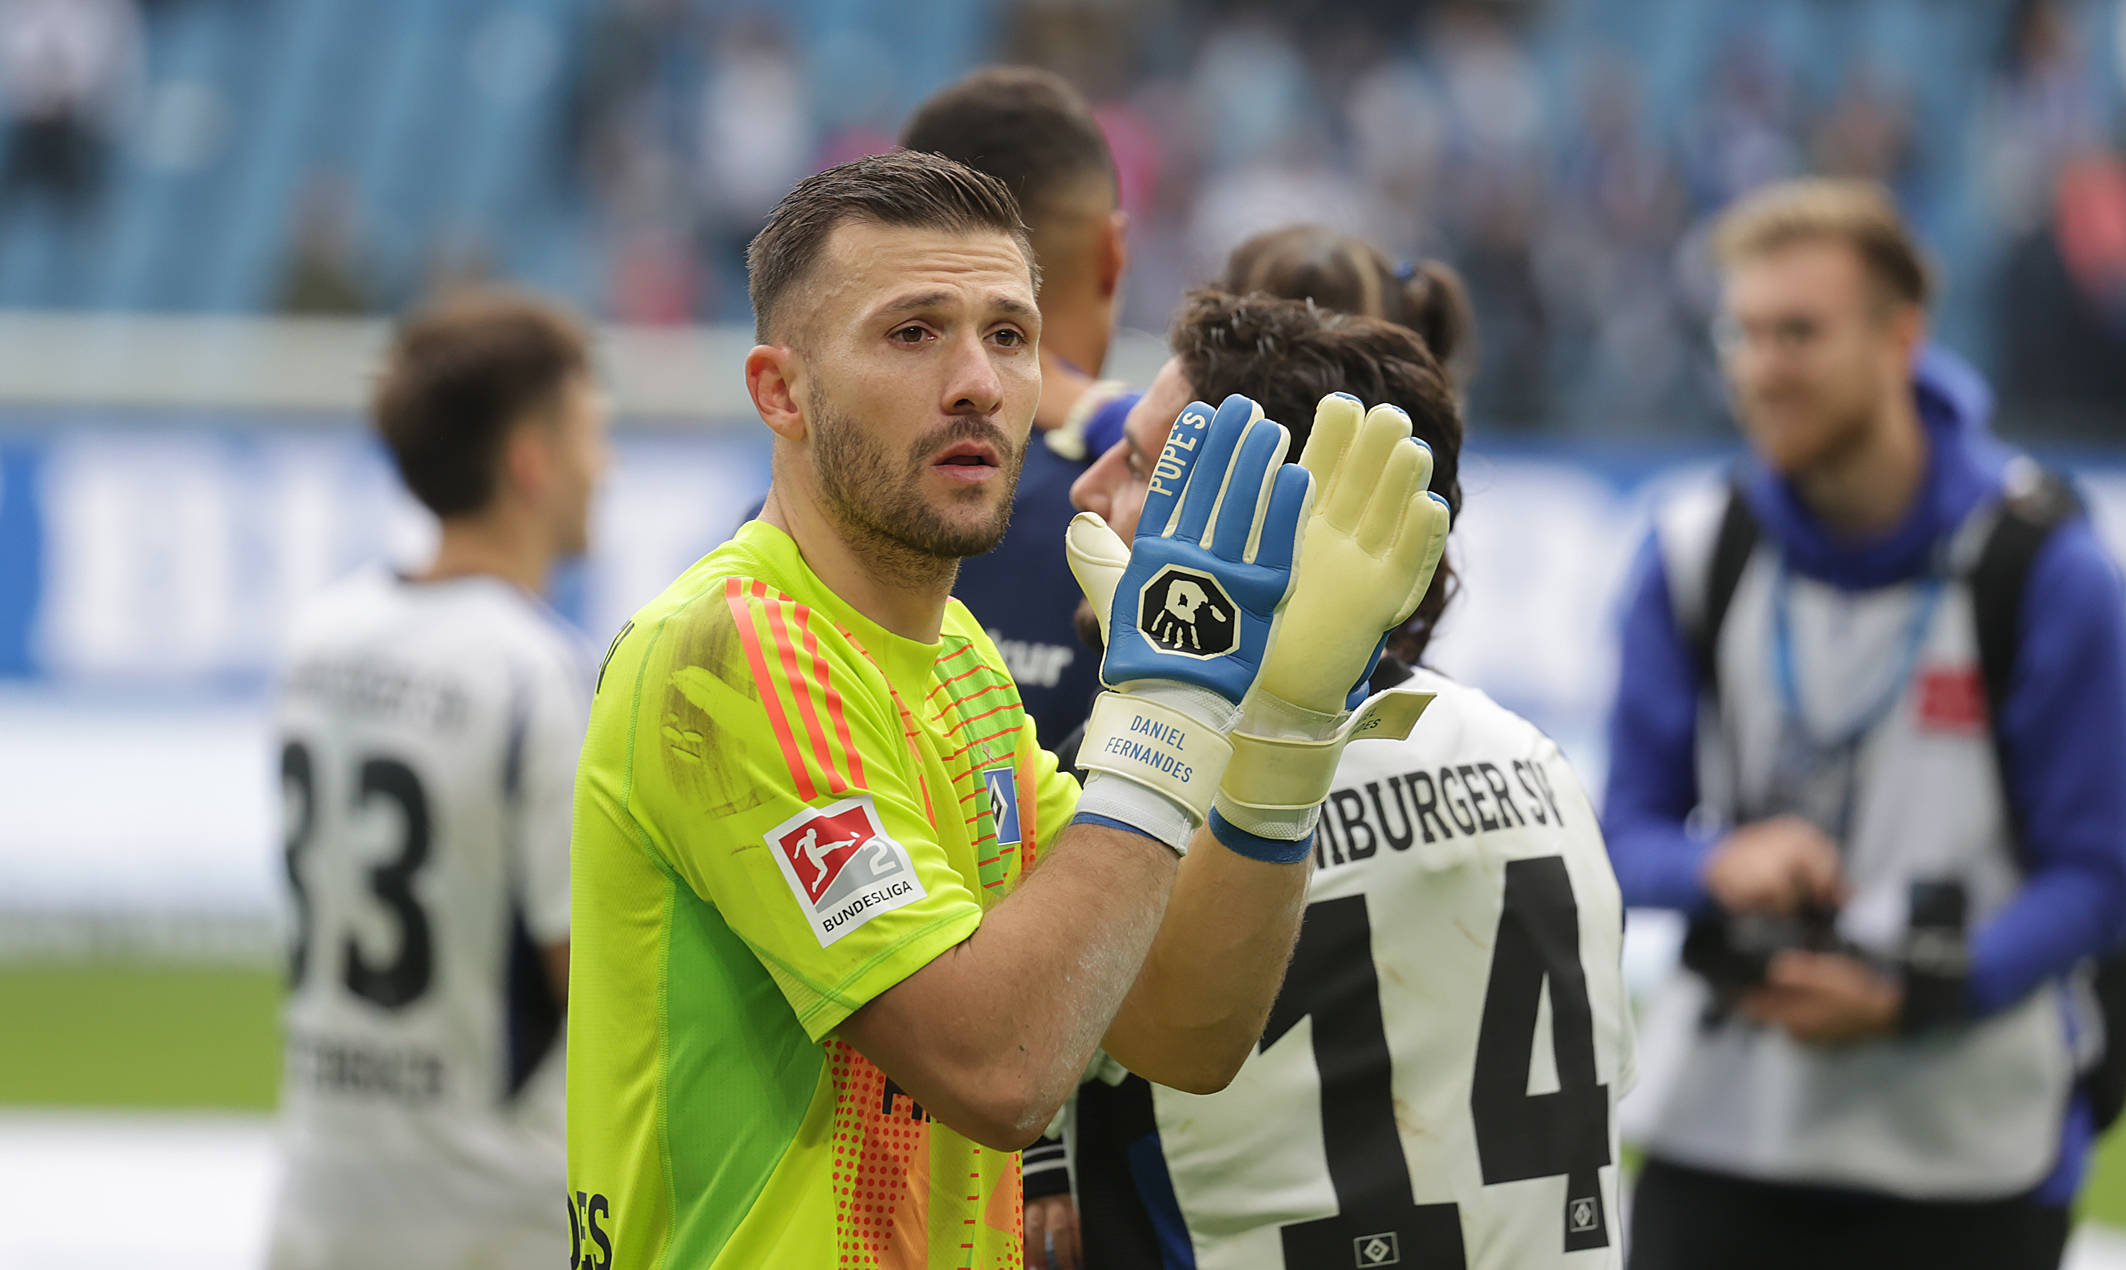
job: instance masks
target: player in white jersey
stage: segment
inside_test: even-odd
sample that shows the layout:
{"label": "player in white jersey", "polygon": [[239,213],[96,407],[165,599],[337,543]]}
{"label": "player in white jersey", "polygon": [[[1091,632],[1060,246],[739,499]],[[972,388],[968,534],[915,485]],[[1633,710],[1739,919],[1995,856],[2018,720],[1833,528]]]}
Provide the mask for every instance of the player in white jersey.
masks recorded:
{"label": "player in white jersey", "polygon": [[586,548],[588,506],[605,461],[605,423],[582,330],[568,317],[531,299],[496,292],[453,300],[412,320],[395,339],[377,397],[376,423],[408,486],[442,524],[435,558],[416,574],[370,571],[336,585],[302,616],[293,633],[278,709],[287,881],[293,919],[282,1105],[283,1174],[269,1252],[273,1270],[328,1270],[333,1267],[460,1268],[554,1264],[566,1257],[562,1074],[558,1042],[567,985],[568,858],[574,774],[592,687],[589,656],[536,596],[553,561]]}
{"label": "player in white jersey", "polygon": [[[1198,1097],[1128,1079],[1081,1088],[1072,1140],[1085,1265],[1103,1270],[1415,1266],[1435,1270],[1620,1266],[1615,1103],[1632,1079],[1633,1035],[1620,971],[1623,911],[1594,815],[1573,772],[1548,737],[1477,691],[1387,657],[1372,686],[1404,680],[1438,695],[1406,741],[1355,744],[1345,751],[1316,836],[1315,871],[1297,951],[1257,1052],[1225,1091]],[[1402,327],[1266,297],[1198,293],[1175,321],[1171,359],[1125,428],[1125,439],[1082,477],[1073,496],[1112,523],[1133,521],[1160,437],[1156,416],[1197,395],[1242,390],[1268,403],[1309,398],[1323,376],[1367,400],[1401,404],[1435,455],[1433,487],[1457,504],[1460,425],[1449,389],[1423,343]],[[1415,661],[1434,629],[1449,592],[1439,581],[1391,649]]]}

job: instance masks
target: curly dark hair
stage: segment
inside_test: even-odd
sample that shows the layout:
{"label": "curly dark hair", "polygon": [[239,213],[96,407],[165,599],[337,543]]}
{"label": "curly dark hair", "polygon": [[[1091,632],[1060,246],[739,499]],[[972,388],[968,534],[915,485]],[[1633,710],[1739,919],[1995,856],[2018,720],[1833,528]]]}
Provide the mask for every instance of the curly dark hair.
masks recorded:
{"label": "curly dark hair", "polygon": [[[1324,310],[1311,301],[1278,299],[1261,293],[1235,295],[1213,287],[1191,292],[1171,325],[1170,344],[1196,397],[1215,403],[1233,392],[1249,396],[1293,434],[1291,460],[1296,461],[1310,430],[1317,402],[1328,393],[1343,391],[1369,404],[1392,403],[1410,414],[1414,435],[1431,447],[1435,466],[1430,488],[1446,499],[1453,517],[1460,512],[1459,459],[1464,429],[1452,389],[1437,360],[1414,331],[1397,323]],[[1389,639],[1390,652],[1413,665],[1423,656],[1459,583],[1445,559],[1410,621]]]}

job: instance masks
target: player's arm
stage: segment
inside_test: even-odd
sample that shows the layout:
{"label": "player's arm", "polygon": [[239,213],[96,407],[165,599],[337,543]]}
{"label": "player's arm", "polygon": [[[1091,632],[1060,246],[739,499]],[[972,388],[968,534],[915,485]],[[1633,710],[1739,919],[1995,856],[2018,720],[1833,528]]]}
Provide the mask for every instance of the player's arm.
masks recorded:
{"label": "player's arm", "polygon": [[1019,1150],[1037,1138],[1075,1086],[1136,976],[1157,931],[1176,869],[1175,852],[1154,838],[1126,829],[1076,823],[1065,830],[1052,850],[1012,894],[984,915],[977,931],[852,1013],[839,1033],[938,1119],[978,1142],[1003,1150]]}
{"label": "player's arm", "polygon": [[1034,1140],[1078,1080],[1143,966],[1158,930],[1182,850],[1219,850],[1199,829],[1232,748],[1227,738],[1260,666],[1289,586],[1294,549],[1308,500],[1308,474],[1282,465],[1289,434],[1238,396],[1215,413],[1199,402],[1181,413],[1160,460],[1136,548],[1131,552],[1101,524],[1105,591],[1149,596],[1109,643],[1102,674],[1110,689],[1094,707],[1087,747],[1099,746],[1075,819],[1011,896],[985,914],[971,935],[880,994],[844,1022],[841,1034],[946,1122],[985,1143],[1014,1149]]}
{"label": "player's arm", "polygon": [[1101,1044],[1113,1058],[1144,1078],[1187,1092],[1212,1093],[1228,1085],[1259,1039],[1288,964],[1305,906],[1311,854],[1292,864],[1252,858],[1223,847],[1209,831],[1200,831],[1181,867],[1156,938],[1133,985]]}
{"label": "player's arm", "polygon": [[[1379,406],[1367,414],[1355,399],[1339,394],[1323,399],[1302,462],[1318,495],[1304,519],[1288,602],[1230,733],[1230,750],[1207,819],[1183,862],[1161,926],[1142,971],[1103,1042],[1109,1053],[1140,1076],[1184,1090],[1210,1091],[1228,1084],[1256,1043],[1276,995],[1304,912],[1314,827],[1344,745],[1358,736],[1405,736],[1430,696],[1405,690],[1359,702],[1387,631],[1407,620],[1428,587],[1444,547],[1448,517],[1445,502],[1427,494],[1432,459],[1400,409]],[[1129,649],[1130,587],[1115,588],[1099,561],[1116,549],[1081,519],[1071,556],[1097,611],[1110,612],[1110,649]],[[1093,781],[1132,773],[1110,761],[1112,746],[1090,735],[1079,761],[1093,771],[1083,808],[1095,802]]]}

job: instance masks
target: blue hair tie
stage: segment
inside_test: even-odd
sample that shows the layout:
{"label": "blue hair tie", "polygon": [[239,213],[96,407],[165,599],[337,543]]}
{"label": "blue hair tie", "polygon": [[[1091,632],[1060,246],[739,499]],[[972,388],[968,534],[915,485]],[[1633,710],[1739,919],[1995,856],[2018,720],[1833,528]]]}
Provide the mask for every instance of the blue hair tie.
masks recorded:
{"label": "blue hair tie", "polygon": [[1413,278],[1417,270],[1414,262],[1408,260],[1398,261],[1395,267],[1394,274],[1398,280],[1407,282]]}

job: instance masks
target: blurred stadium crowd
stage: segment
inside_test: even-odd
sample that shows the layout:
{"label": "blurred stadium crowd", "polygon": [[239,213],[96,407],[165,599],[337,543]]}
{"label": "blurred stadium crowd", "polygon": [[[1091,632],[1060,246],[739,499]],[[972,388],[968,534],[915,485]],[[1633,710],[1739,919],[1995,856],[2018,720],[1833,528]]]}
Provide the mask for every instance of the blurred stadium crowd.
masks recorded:
{"label": "blurred stadium crowd", "polygon": [[1276,4],[1172,0],[958,0],[890,10],[838,0],[573,0],[440,4],[424,0],[9,0],[0,6],[0,72],[9,141],[0,180],[0,306],[173,311],[390,312],[449,280],[500,274],[569,296],[606,318],[647,324],[746,319],[741,250],[778,194],[818,166],[886,147],[906,109],[961,68],[991,58],[1058,68],[1097,102],[1118,154],[1133,255],[1123,321],[1156,330],[1179,296],[1252,229],[1297,218],[1328,221],[1403,253],[1441,255],[1466,273],[1487,334],[1470,413],[1484,429],[1687,436],[1724,427],[1704,328],[1709,285],[1697,246],[1709,214],[1760,182],[1805,171],[1885,180],[1948,270],[1940,331],[1993,375],[2011,434],[2103,436],[2126,384],[2126,35],[2115,0],[1796,0],[1742,7],[1663,0],[1321,0]]}

